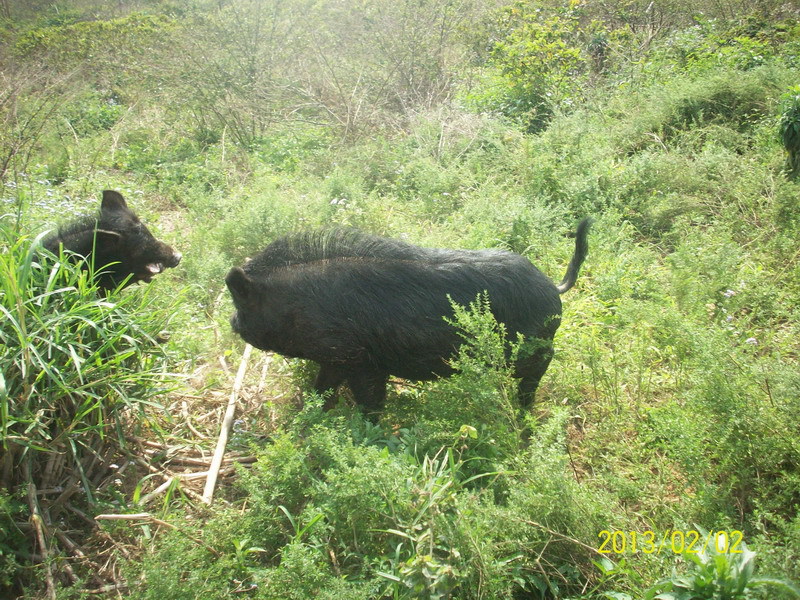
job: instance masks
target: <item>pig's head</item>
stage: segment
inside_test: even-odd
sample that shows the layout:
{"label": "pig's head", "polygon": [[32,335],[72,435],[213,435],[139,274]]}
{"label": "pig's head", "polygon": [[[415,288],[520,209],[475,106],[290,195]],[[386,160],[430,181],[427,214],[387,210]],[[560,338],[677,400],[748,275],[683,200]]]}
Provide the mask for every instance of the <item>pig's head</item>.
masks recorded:
{"label": "pig's head", "polygon": [[168,245],[156,239],[148,229],[128,207],[122,195],[116,191],[104,190],[99,216],[95,218],[78,221],[62,229],[57,235],[45,240],[44,246],[55,253],[61,245],[65,249],[84,257],[99,270],[98,285],[105,290],[116,288],[124,283],[128,285],[141,281],[147,282],[167,268],[178,266],[182,256]]}
{"label": "pig's head", "polygon": [[235,311],[231,318],[231,326],[234,332],[241,336],[250,343],[258,347],[258,343],[251,338],[247,321],[249,315],[258,310],[257,292],[255,282],[239,267],[233,267],[228,273],[225,280],[233,301]]}
{"label": "pig's head", "polygon": [[287,341],[279,336],[276,331],[284,317],[289,299],[275,296],[267,292],[267,285],[258,274],[253,273],[247,268],[233,267],[228,273],[225,280],[233,301],[235,310],[230,321],[232,330],[246,342],[262,350],[279,350],[281,345]]}

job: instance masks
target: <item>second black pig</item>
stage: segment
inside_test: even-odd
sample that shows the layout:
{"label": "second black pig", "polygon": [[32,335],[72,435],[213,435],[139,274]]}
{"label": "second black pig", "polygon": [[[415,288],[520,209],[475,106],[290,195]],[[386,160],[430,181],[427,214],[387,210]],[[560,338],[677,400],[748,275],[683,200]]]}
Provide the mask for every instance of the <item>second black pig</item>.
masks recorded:
{"label": "second black pig", "polygon": [[128,285],[141,281],[147,282],[167,268],[177,266],[183,256],[165,243],[157,240],[127,205],[122,195],[116,191],[106,190],[103,194],[100,211],[97,216],[82,218],[63,226],[55,233],[45,238],[41,244],[56,255],[61,247],[76,257],[82,257],[86,263],[95,265],[99,287],[105,291],[124,285]]}

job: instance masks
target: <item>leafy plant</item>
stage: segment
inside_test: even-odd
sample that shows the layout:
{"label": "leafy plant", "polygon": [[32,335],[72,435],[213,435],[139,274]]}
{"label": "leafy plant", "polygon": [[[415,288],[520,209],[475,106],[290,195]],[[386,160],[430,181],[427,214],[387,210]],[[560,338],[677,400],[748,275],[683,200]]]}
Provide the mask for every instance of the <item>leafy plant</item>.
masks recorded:
{"label": "leafy plant", "polygon": [[544,16],[540,10],[519,2],[501,11],[500,28],[508,31],[507,35],[496,41],[492,49],[492,60],[503,75],[507,95],[500,105],[501,111],[508,116],[519,119],[530,132],[538,132],[544,128],[560,103],[578,93],[579,76],[585,69],[585,62],[580,48],[576,47],[577,18],[568,10],[562,15]]}
{"label": "leafy plant", "polygon": [[523,428],[517,397],[517,381],[513,376],[513,361],[523,348],[520,340],[508,340],[503,323],[498,323],[491,311],[489,300],[484,293],[466,307],[453,303],[453,317],[446,319],[458,330],[463,342],[450,362],[456,372],[455,376],[426,384],[423,394],[404,394],[389,406],[387,419],[399,418],[410,425],[405,437],[407,444],[413,444],[413,451],[419,460],[426,455],[436,455],[443,446],[459,447],[466,471],[473,473],[493,471],[498,461],[502,461],[518,449],[521,442],[520,435]]}
{"label": "leafy plant", "polygon": [[689,570],[681,575],[674,569],[671,577],[661,581],[644,593],[644,600],[749,600],[755,598],[755,590],[767,586],[775,587],[795,598],[800,598],[800,587],[787,580],[769,577],[754,577],[756,553],[748,549],[743,541],[739,548],[742,552],[733,552],[726,534],[720,532],[712,534],[698,527],[699,532],[709,543],[699,552],[684,551],[682,557],[691,563]]}
{"label": "leafy plant", "polygon": [[438,532],[436,518],[441,512],[449,510],[459,489],[474,479],[492,474],[483,474],[461,481],[460,470],[462,463],[454,457],[452,450],[439,452],[435,457],[425,457],[417,473],[421,485],[416,491],[420,498],[415,504],[417,508],[412,518],[407,522],[397,524],[395,528],[385,531],[399,538],[390,559],[392,571],[377,573],[394,584],[388,587],[403,597],[426,598],[433,600],[446,599],[457,584],[461,574],[457,566],[461,555],[447,544],[447,537]]}

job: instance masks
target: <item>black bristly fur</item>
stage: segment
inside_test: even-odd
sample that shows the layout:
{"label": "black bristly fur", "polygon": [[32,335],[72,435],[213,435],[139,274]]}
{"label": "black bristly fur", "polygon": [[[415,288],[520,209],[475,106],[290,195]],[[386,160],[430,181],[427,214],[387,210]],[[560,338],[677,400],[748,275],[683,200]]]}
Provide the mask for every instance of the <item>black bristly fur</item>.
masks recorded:
{"label": "black bristly fur", "polygon": [[372,410],[382,409],[389,374],[416,381],[452,374],[449,361],[462,341],[456,329],[444,319],[453,315],[450,299],[465,306],[487,291],[493,313],[513,341],[520,332],[528,340],[541,340],[534,350],[517,361],[514,374],[521,378],[520,394],[523,404],[528,406],[552,357],[552,341],[561,319],[560,293],[573,286],[586,253],[589,222],[587,218],[577,228],[575,253],[563,282],[557,286],[521,255],[499,250],[468,251],[422,248],[397,240],[377,237],[353,230],[338,229],[298,234],[279,238],[245,266],[232,268],[225,279],[237,310],[231,320],[233,330],[257,348],[317,362],[321,367],[315,383],[316,392],[327,393],[347,381],[358,404]]}

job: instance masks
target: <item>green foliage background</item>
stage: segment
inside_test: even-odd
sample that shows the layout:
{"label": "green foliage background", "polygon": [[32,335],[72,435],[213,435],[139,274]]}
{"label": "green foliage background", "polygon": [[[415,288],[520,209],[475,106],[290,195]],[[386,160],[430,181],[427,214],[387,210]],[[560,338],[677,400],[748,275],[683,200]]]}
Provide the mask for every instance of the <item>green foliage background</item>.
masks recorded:
{"label": "green foliage background", "polygon": [[[185,254],[180,267],[120,296],[116,323],[150,332],[168,322],[171,335],[167,349],[140,339],[139,355],[167,360],[170,372],[184,373],[193,396],[228,387],[217,357],[237,361],[242,344],[229,332],[224,273],[284,232],[339,223],[429,246],[508,249],[524,254],[554,279],[560,279],[573,249],[568,234],[582,216],[594,216],[589,256],[575,289],[568,293],[554,358],[530,415],[518,414],[512,377],[495,358],[502,341],[479,303],[458,320],[474,342],[456,358],[463,371],[451,380],[394,388],[380,423],[370,423],[346,403],[327,414],[307,392],[308,365],[292,363],[265,390],[263,410],[246,415],[235,444],[260,458],[227,495],[228,507],[202,510],[180,493],[164,504],[161,517],[178,525],[178,532],[134,535],[139,551],[122,565],[131,598],[223,598],[237,592],[260,598],[638,598],[681,589],[676,577],[700,579],[709,563],[665,552],[598,555],[599,532],[743,531],[752,585],[722,598],[790,598],[793,588],[756,584],[755,573],[800,581],[800,403],[800,216],[796,137],[800,31],[796,6],[779,2],[482,2],[454,0],[334,2],[230,0],[99,2],[89,0],[14,2],[0,2],[0,204],[8,265],[28,251],[18,243],[76,213],[93,212],[101,189],[119,189],[156,234]],[[40,567],[33,567],[24,489],[10,485],[0,495],[0,591],[32,598],[46,595]],[[134,392],[118,386],[98,393],[137,402],[116,428],[147,424],[147,406],[168,404],[163,380],[143,373]],[[11,345],[3,341],[2,423],[40,422],[14,378]],[[85,510],[139,510],[132,496],[101,496]],[[2,306],[15,307],[10,289],[20,270],[6,269]],[[89,579],[57,588],[65,599],[92,587]],[[85,294],[62,310],[74,316],[93,304]],[[98,421],[72,425],[106,433],[106,412]],[[719,570],[731,573],[741,565],[732,554]],[[305,409],[285,399],[305,389]],[[30,449],[49,443],[27,432]]]}

